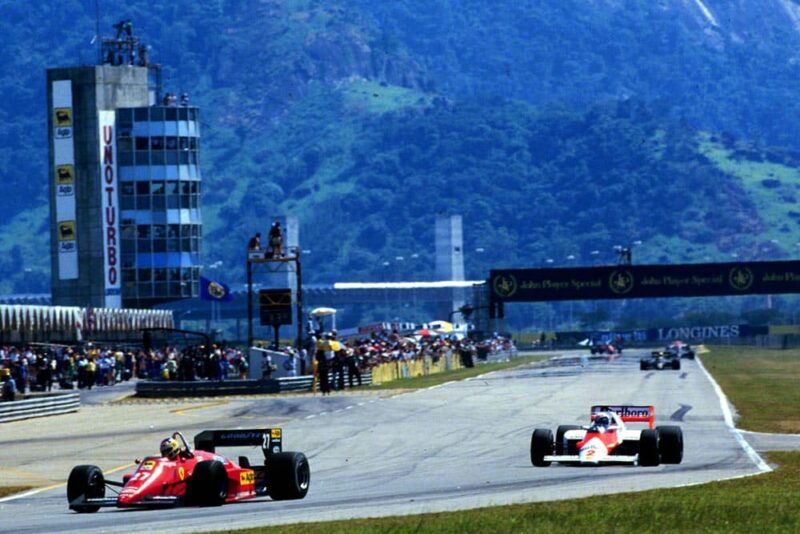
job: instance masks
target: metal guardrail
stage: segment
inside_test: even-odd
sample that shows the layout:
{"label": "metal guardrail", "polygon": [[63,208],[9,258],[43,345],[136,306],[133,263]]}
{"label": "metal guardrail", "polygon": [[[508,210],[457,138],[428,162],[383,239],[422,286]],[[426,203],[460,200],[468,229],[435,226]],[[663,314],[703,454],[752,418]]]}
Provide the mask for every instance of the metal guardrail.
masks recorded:
{"label": "metal guardrail", "polygon": [[[280,384],[280,392],[301,391],[310,391],[312,386],[313,377],[309,375],[298,377],[284,377],[277,379]],[[372,371],[361,371],[361,385],[372,385]],[[333,386],[337,384],[337,375],[333,372],[329,372],[329,383]],[[349,389],[349,381],[345,375],[345,389]]]}
{"label": "metal guardrail", "polygon": [[21,400],[8,402],[0,402],[0,423],[12,422],[25,419],[69,413],[78,411],[80,404],[80,395],[78,392],[68,393],[56,394],[34,399]]}
{"label": "metal guardrail", "polygon": [[[257,394],[275,394],[287,392],[296,392],[311,391],[313,378],[310,374],[298,377],[284,377],[266,380],[241,380],[207,381],[202,380],[185,382],[177,381],[139,381],[136,385],[136,396],[148,398],[218,396]],[[362,385],[368,385],[372,383],[372,375],[371,371],[362,372]],[[330,384],[335,386],[337,378],[332,371],[329,376]],[[349,388],[347,379],[345,379],[345,389]]]}

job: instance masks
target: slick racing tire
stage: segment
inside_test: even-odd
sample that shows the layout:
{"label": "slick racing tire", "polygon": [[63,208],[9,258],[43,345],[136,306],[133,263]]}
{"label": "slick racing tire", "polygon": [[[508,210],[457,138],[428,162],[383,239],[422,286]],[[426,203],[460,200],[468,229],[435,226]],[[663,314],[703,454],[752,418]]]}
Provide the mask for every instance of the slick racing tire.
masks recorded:
{"label": "slick racing tire", "polygon": [[655,430],[648,429],[641,432],[639,443],[639,465],[644,466],[658,466],[660,461],[659,438],[659,433]]}
{"label": "slick racing tire", "polygon": [[228,482],[227,473],[222,462],[215,460],[211,461],[204,461],[197,463],[191,476],[187,484],[187,500],[189,504],[200,506],[220,506],[225,502],[228,492]]}
{"label": "slick racing tire", "polygon": [[310,468],[309,463],[305,455],[299,452],[282,452],[270,455],[266,463],[266,479],[268,495],[274,500],[285,500],[304,499],[310,487]]}
{"label": "slick racing tire", "polygon": [[[105,483],[102,471],[99,467],[92,465],[80,465],[73,468],[69,476],[67,486],[67,496],[70,503],[76,499],[81,498],[103,498],[105,495]],[[93,513],[98,511],[101,506],[95,505],[69,505],[70,509],[79,513]]]}
{"label": "slick racing tire", "polygon": [[681,368],[681,363],[680,359],[674,359],[672,363],[672,369],[675,370],[680,370]]}
{"label": "slick racing tire", "polygon": [[577,425],[561,425],[557,427],[555,443],[555,455],[566,455],[575,454],[575,451],[571,451],[568,443],[564,443],[564,436],[567,431],[575,430],[579,430],[582,428]]}
{"label": "slick racing tire", "polygon": [[551,461],[545,461],[544,456],[552,455],[554,448],[554,442],[552,430],[547,429],[537,429],[532,433],[530,452],[531,462],[533,466],[540,467],[547,467],[551,465]]}
{"label": "slick racing tire", "polygon": [[661,463],[668,464],[680,464],[683,456],[683,438],[681,428],[677,426],[660,426],[656,428],[658,436],[660,459]]}
{"label": "slick racing tire", "polygon": [[647,366],[645,362],[644,361],[640,361],[640,370],[645,371],[643,370],[647,370]]}

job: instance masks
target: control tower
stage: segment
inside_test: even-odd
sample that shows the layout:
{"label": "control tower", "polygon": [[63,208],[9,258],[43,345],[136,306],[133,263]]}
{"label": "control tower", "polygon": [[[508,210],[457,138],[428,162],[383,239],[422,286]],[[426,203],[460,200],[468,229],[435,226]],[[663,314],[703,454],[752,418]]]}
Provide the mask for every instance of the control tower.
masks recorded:
{"label": "control tower", "polygon": [[188,105],[188,96],[161,95],[159,65],[149,64],[148,49],[132,32],[132,25],[117,24],[117,37],[103,39],[96,65],[47,69],[52,301],[54,305],[145,308],[161,302],[197,296],[200,271],[200,245],[202,229],[200,210],[199,109]]}

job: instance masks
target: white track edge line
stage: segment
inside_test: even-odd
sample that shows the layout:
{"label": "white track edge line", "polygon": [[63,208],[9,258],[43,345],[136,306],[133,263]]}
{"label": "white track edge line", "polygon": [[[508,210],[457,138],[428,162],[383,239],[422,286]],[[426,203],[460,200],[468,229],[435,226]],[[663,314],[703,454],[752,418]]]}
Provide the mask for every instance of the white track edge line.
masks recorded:
{"label": "white track edge line", "polygon": [[735,426],[730,408],[728,399],[717,382],[707,370],[698,356],[695,360],[699,367],[711,384],[717,394],[723,414],[726,425],[739,444],[751,460],[761,472],[769,472],[774,471],[745,439],[739,429]]}
{"label": "white track edge line", "polygon": [[4,503],[18,499],[31,496],[47,490],[48,490],[53,488],[40,488],[36,489],[2,498],[0,498],[0,503]]}

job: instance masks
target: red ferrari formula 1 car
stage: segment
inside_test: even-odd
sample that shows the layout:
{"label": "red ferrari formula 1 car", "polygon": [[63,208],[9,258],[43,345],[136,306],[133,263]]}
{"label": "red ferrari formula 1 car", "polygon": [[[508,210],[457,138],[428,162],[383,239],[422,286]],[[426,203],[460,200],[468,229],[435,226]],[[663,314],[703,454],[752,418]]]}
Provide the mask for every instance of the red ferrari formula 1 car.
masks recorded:
{"label": "red ferrari formula 1 car", "polygon": [[[195,449],[190,447],[179,431],[161,442],[161,456],[151,456],[137,461],[138,467],[134,473],[124,475],[122,481],[106,480],[100,468],[92,465],[80,465],[73,468],[68,478],[67,496],[70,509],[80,513],[96,512],[100,507],[154,507],[184,505],[214,506],[265,495],[277,500],[304,499],[310,484],[310,468],[306,456],[299,452],[282,452],[282,432],[280,428],[271,429],[203,431],[194,438]],[[216,446],[242,447],[260,445],[265,459],[263,465],[251,465],[247,456],[240,456],[237,463],[215,453]],[[106,497],[106,488],[116,493],[115,497]]]}
{"label": "red ferrari formula 1 car", "polygon": [[[680,464],[683,456],[683,438],[681,428],[677,426],[661,426],[654,428],[655,410],[653,406],[592,406],[591,411],[591,422],[590,426],[562,425],[557,428],[555,439],[550,429],[536,429],[532,435],[530,453],[532,465],[545,468],[553,462],[582,465],[619,464],[629,464],[645,466],[656,466],[660,464]],[[644,430],[628,429],[625,422],[647,422],[649,427]]]}

